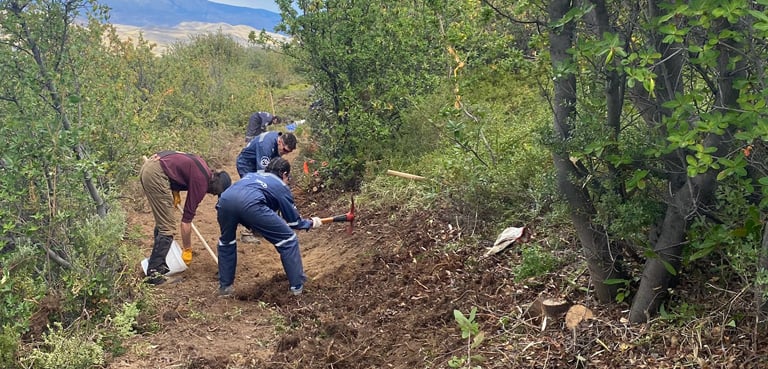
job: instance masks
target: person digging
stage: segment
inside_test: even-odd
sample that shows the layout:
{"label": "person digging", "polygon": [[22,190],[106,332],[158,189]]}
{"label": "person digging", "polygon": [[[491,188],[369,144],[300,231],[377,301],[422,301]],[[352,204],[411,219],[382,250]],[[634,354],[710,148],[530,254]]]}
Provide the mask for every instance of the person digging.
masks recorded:
{"label": "person digging", "polygon": [[202,158],[193,154],[175,151],[162,151],[153,155],[145,161],[140,170],[140,180],[145,195],[152,210],[155,222],[153,247],[147,265],[145,282],[154,285],[165,283],[169,268],[165,260],[173,242],[177,221],[175,209],[181,202],[179,191],[187,191],[180,227],[182,242],[182,259],[188,265],[192,262],[191,238],[192,221],[196,214],[198,206],[206,194],[221,195],[231,184],[231,179],[226,171],[212,171]]}
{"label": "person digging", "polygon": [[218,221],[221,233],[218,243],[219,273],[219,295],[223,297],[233,296],[237,260],[237,241],[236,232],[238,225],[242,225],[253,232],[257,233],[274,245],[280,256],[283,268],[288,278],[291,294],[301,295],[306,277],[304,273],[302,259],[297,236],[293,229],[302,229],[307,230],[319,227],[323,224],[321,218],[317,217],[306,219],[301,218],[295,205],[293,196],[288,185],[291,167],[289,162],[282,158],[276,158],[271,160],[264,173],[253,172],[247,174],[221,194],[216,206]]}

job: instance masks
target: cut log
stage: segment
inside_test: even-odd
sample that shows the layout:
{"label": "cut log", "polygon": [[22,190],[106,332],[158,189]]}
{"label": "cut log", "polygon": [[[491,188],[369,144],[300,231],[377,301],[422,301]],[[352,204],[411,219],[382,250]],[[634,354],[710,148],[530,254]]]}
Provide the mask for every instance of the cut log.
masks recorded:
{"label": "cut log", "polygon": [[554,298],[542,298],[541,297],[533,301],[526,311],[524,315],[529,318],[540,318],[544,317],[555,318],[561,318],[569,309],[573,304],[565,299],[556,297]]}
{"label": "cut log", "polygon": [[575,305],[568,309],[566,316],[566,327],[573,330],[583,321],[594,318],[594,314],[590,309],[585,306],[581,305]]}
{"label": "cut log", "polygon": [[554,318],[558,318],[563,316],[569,309],[573,304],[565,299],[559,298],[548,298],[541,301],[541,309],[545,315]]}

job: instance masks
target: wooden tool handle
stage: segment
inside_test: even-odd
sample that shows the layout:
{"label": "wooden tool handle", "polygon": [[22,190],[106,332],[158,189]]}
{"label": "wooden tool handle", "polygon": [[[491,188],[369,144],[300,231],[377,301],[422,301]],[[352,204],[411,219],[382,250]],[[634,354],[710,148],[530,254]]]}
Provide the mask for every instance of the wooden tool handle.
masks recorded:
{"label": "wooden tool handle", "polygon": [[415,180],[424,180],[427,178],[420,176],[416,175],[397,171],[391,170],[387,170],[386,174],[396,176],[403,178]]}
{"label": "wooden tool handle", "polygon": [[347,213],[347,214],[340,215],[332,217],[322,218],[321,219],[322,224],[326,224],[334,222],[340,222],[353,221],[354,217],[351,213]]}

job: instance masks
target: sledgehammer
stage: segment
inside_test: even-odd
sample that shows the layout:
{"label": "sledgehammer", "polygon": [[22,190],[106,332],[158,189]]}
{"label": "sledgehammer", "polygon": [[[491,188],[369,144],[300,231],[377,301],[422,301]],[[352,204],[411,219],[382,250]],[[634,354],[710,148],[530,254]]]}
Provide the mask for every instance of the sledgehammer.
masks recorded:
{"label": "sledgehammer", "polygon": [[351,200],[351,206],[350,211],[345,214],[341,215],[333,216],[334,217],[321,218],[322,224],[328,224],[334,222],[349,222],[349,225],[347,229],[347,233],[352,234],[353,230],[353,226],[355,218],[355,209],[354,198],[352,195]]}

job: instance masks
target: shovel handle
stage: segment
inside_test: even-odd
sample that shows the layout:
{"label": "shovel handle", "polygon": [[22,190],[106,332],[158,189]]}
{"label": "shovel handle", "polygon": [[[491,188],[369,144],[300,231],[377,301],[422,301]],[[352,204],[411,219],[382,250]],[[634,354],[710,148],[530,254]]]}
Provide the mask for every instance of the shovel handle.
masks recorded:
{"label": "shovel handle", "polygon": [[[218,257],[213,251],[194,223],[190,222],[191,227],[198,237],[199,239],[203,244],[210,255],[216,263],[218,266]],[[180,208],[175,206],[176,209],[183,212]]]}

